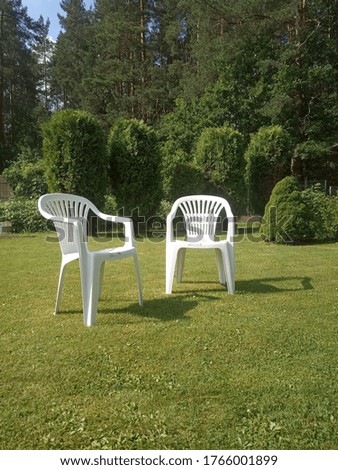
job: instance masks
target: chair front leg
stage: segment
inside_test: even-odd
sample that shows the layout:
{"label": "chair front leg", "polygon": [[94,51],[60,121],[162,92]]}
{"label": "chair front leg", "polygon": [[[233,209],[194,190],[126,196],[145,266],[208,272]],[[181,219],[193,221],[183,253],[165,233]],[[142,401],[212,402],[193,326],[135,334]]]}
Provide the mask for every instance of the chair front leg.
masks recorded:
{"label": "chair front leg", "polygon": [[234,263],[229,252],[229,248],[226,244],[222,249],[222,256],[223,262],[225,269],[226,278],[228,291],[229,294],[234,294],[235,292],[235,286],[234,269],[233,265]]}
{"label": "chair front leg", "polygon": [[101,262],[96,261],[94,256],[90,256],[81,266],[81,280],[83,304],[83,317],[85,326],[93,326],[96,321],[98,305],[100,286]]}
{"label": "chair front leg", "polygon": [[138,284],[138,291],[139,305],[141,306],[143,305],[143,301],[142,286],[140,270],[138,256],[136,252],[133,256],[135,265],[137,282]]}
{"label": "chair front leg", "polygon": [[60,271],[58,284],[57,295],[56,301],[54,314],[57,314],[60,310],[62,295],[62,293],[64,281],[65,270],[67,263],[65,263],[62,259]]}
{"label": "chair front leg", "polygon": [[166,294],[171,294],[172,292],[172,287],[174,276],[176,263],[177,255],[177,251],[178,251],[176,247],[172,247],[169,243],[166,248]]}

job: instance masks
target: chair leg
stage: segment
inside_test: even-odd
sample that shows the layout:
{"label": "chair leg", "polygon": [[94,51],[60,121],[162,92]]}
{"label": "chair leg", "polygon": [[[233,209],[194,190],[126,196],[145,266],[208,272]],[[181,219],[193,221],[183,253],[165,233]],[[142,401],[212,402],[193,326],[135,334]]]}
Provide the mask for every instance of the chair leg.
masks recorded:
{"label": "chair leg", "polygon": [[82,288],[83,310],[83,317],[85,326],[92,326],[95,324],[96,320],[98,305],[100,286],[101,262],[95,262],[94,256],[87,263],[83,263],[81,267],[81,284]]}
{"label": "chair leg", "polygon": [[102,297],[103,282],[105,267],[105,262],[102,262],[100,269],[100,276],[99,293],[99,301]]}
{"label": "chair leg", "polygon": [[136,272],[137,281],[138,285],[138,291],[139,305],[142,306],[143,304],[142,286],[140,270],[138,258],[138,256],[136,252],[133,257],[134,257],[135,266]]}
{"label": "chair leg", "polygon": [[174,276],[176,262],[177,254],[177,250],[176,248],[172,249],[167,244],[166,255],[166,294],[171,294],[172,292],[172,287]]}
{"label": "chair leg", "polygon": [[61,262],[61,266],[60,270],[58,286],[57,292],[57,296],[56,301],[54,314],[57,314],[60,310],[61,301],[62,297],[62,294],[64,279],[65,270],[67,263]]}
{"label": "chair leg", "polygon": [[233,262],[231,254],[230,255],[228,246],[225,246],[222,250],[222,254],[223,262],[225,269],[226,278],[228,291],[229,294],[234,294],[235,292],[235,288],[234,267],[234,262]]}
{"label": "chair leg", "polygon": [[218,268],[219,280],[220,284],[225,285],[226,281],[225,276],[225,270],[223,260],[222,253],[220,249],[216,248],[215,251],[217,267]]}
{"label": "chair leg", "polygon": [[183,271],[184,267],[186,252],[186,248],[180,248],[177,254],[177,282],[180,283],[182,282]]}

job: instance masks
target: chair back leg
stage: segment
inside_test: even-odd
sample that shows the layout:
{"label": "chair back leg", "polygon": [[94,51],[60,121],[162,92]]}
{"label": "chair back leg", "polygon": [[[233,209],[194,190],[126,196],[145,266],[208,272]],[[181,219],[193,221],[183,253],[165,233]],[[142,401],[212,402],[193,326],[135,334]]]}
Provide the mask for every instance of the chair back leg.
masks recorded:
{"label": "chair back leg", "polygon": [[180,248],[177,255],[177,283],[181,283],[182,281],[184,266],[186,254],[186,248]]}

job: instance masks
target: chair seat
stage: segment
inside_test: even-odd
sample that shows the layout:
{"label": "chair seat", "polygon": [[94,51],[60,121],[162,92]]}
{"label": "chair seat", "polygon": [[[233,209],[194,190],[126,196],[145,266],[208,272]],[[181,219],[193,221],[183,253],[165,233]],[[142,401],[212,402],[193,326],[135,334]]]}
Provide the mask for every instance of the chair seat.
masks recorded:
{"label": "chair seat", "polygon": [[132,247],[132,248],[127,246],[123,246],[121,247],[109,248],[101,250],[96,250],[91,252],[96,254],[95,255],[101,254],[105,257],[109,257],[109,259],[115,259],[128,257],[135,253],[136,253],[136,249]]}
{"label": "chair seat", "polygon": [[208,241],[204,240],[198,241],[180,240],[176,240],[172,242],[171,242],[173,246],[180,246],[183,248],[205,249],[214,248],[220,248],[225,245],[229,243],[227,240],[219,240],[213,241],[209,239]]}

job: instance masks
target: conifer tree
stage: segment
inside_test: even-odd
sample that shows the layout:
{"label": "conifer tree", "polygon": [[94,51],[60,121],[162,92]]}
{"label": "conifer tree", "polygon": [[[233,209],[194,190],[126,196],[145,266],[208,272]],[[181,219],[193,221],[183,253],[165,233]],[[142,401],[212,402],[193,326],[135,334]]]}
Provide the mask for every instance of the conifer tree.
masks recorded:
{"label": "conifer tree", "polygon": [[17,145],[23,141],[30,142],[36,129],[32,125],[32,111],[37,105],[36,89],[37,85],[36,62],[32,52],[32,47],[40,33],[41,23],[33,21],[27,14],[27,8],[23,6],[21,0],[0,0],[0,171],[2,170],[7,160],[11,158]]}
{"label": "conifer tree", "polygon": [[87,11],[83,0],[61,0],[60,6],[66,15],[57,14],[62,28],[58,38],[54,59],[54,75],[56,83],[62,90],[62,100],[64,108],[80,108],[82,104],[84,95],[83,88],[83,82],[88,72],[89,29],[91,14]]}

